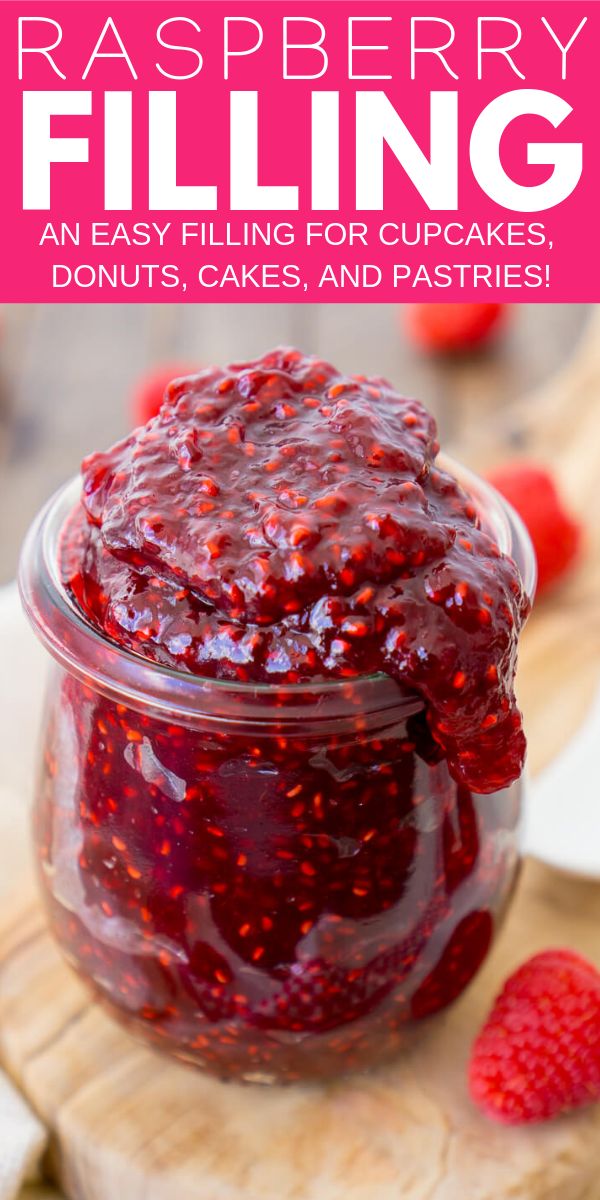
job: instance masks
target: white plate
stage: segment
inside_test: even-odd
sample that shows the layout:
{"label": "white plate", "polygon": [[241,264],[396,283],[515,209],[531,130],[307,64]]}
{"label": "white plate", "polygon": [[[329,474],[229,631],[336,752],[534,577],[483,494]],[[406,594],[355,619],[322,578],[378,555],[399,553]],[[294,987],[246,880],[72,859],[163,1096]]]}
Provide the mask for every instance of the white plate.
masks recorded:
{"label": "white plate", "polygon": [[600,879],[600,693],[599,689],[586,720],[562,752],[543,773],[530,783],[527,789],[525,808],[524,839],[526,852],[561,870],[592,879]]}

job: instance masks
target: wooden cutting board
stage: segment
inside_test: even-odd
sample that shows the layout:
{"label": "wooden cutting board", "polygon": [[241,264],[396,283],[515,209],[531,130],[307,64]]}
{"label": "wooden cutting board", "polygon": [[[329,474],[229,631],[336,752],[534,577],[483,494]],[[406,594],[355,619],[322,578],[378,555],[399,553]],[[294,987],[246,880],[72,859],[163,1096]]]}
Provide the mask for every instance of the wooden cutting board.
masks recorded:
{"label": "wooden cutting board", "polygon": [[465,1068],[470,1041],[501,979],[522,957],[550,943],[568,943],[591,955],[598,954],[600,890],[588,884],[566,880],[530,862],[501,940],[473,989],[414,1048],[386,1070],[325,1087],[260,1088],[223,1084],[165,1060],[137,1044],[90,1002],[85,990],[67,969],[47,933],[36,897],[28,895],[0,922],[0,1042],[3,1061],[53,1132],[52,1165],[69,1197],[88,1200],[472,1200],[600,1200],[600,1106],[540,1128],[508,1130],[490,1123],[472,1108],[465,1089]]}
{"label": "wooden cutting board", "polygon": [[[552,944],[570,944],[600,961],[600,887],[561,876],[529,861],[503,934],[475,985],[448,1014],[430,1026],[407,1054],[384,1070],[324,1087],[256,1088],[223,1084],[163,1059],[133,1041],[104,1015],[65,965],[47,933],[33,884],[28,878],[0,914],[0,1058],[53,1132],[51,1167],[71,1198],[87,1200],[315,1200],[600,1200],[600,1106],[543,1127],[510,1131],[489,1123],[472,1108],[465,1088],[465,1068],[471,1039],[504,975],[529,953]],[[547,763],[580,722],[600,673],[600,510],[595,493],[600,470],[600,317],[596,314],[580,351],[562,378],[526,403],[509,406],[486,426],[486,441],[458,448],[463,458],[477,466],[513,451],[516,444],[557,464],[566,490],[575,505],[586,509],[591,524],[585,564],[550,604],[540,605],[527,631],[521,660],[520,695],[526,714],[534,770]]]}

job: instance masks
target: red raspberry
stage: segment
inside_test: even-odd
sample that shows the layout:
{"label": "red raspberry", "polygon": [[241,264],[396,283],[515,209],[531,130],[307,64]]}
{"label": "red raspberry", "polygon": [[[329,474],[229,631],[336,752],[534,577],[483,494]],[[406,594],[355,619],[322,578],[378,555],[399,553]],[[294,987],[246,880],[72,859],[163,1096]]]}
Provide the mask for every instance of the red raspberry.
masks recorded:
{"label": "red raspberry", "polygon": [[406,329],[411,339],[420,347],[429,351],[445,353],[455,353],[470,349],[486,341],[503,317],[506,306],[498,303],[419,303],[405,306],[403,311]]}
{"label": "red raspberry", "polygon": [[532,957],[508,979],[473,1047],[469,1073],[470,1092],[475,1103],[490,1117],[508,1125],[546,1120],[570,1110],[600,1099],[600,972],[580,955],[568,950],[551,950]]}
{"label": "red raspberry", "polygon": [[188,363],[159,364],[150,369],[139,378],[132,394],[130,407],[133,420],[135,426],[146,424],[152,417],[156,416],[162,404],[166,388],[171,381],[177,378],[197,373],[200,368],[197,364],[193,366]]}
{"label": "red raspberry", "polygon": [[538,595],[543,592],[562,577],[577,557],[581,546],[582,527],[565,509],[552,475],[546,468],[527,461],[516,461],[500,467],[488,473],[488,479],[519,513],[529,532],[536,552],[538,571]]}

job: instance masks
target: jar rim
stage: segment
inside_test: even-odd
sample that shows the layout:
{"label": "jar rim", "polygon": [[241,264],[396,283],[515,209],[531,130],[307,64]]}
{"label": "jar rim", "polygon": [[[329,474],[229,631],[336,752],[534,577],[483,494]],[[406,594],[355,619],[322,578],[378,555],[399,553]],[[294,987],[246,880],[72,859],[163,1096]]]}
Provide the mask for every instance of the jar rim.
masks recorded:
{"label": "jar rim", "polygon": [[[142,657],[110,640],[87,620],[67,591],[59,574],[58,541],[66,520],[80,498],[81,478],[76,475],[53,494],[31,525],[21,552],[18,580],[22,603],[33,629],[53,658],[68,672],[108,696],[135,707],[168,714],[171,720],[196,720],[200,715],[217,720],[247,719],[249,703],[255,720],[284,711],[287,720],[295,709],[300,717],[309,705],[318,705],[322,719],[340,717],[359,710],[363,713],[391,710],[405,718],[423,709],[422,698],[382,672],[348,678],[290,683],[247,683],[209,678],[181,671]],[[534,549],[522,519],[494,487],[444,453],[439,455],[435,463],[454,477],[469,495],[503,552],[516,561],[526,593],[533,599],[537,575]]]}

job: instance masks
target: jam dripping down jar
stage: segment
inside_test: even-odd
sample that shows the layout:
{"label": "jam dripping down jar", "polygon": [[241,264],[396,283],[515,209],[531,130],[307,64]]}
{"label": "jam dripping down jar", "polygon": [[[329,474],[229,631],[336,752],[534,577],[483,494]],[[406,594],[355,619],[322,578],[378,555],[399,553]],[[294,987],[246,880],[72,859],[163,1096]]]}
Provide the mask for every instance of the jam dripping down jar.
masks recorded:
{"label": "jam dripping down jar", "polygon": [[[409,1042],[420,1022],[454,1002],[479,970],[502,918],[517,875],[520,784],[480,796],[452,777],[427,728],[423,701],[384,674],[289,685],[233,683],[184,674],[137,656],[107,639],[86,620],[63,585],[59,565],[61,537],[79,498],[79,480],[59,492],[37,519],[23,550],[20,584],[27,615],[55,662],[48,690],[34,817],[35,842],[41,885],[52,929],[68,960],[112,1014],[135,1033],[163,1050],[223,1078],[269,1083],[324,1078],[383,1062]],[[446,458],[445,467],[460,480],[503,552],[514,558],[530,597],[536,584],[533,550],[520,520],[488,485]]]}

